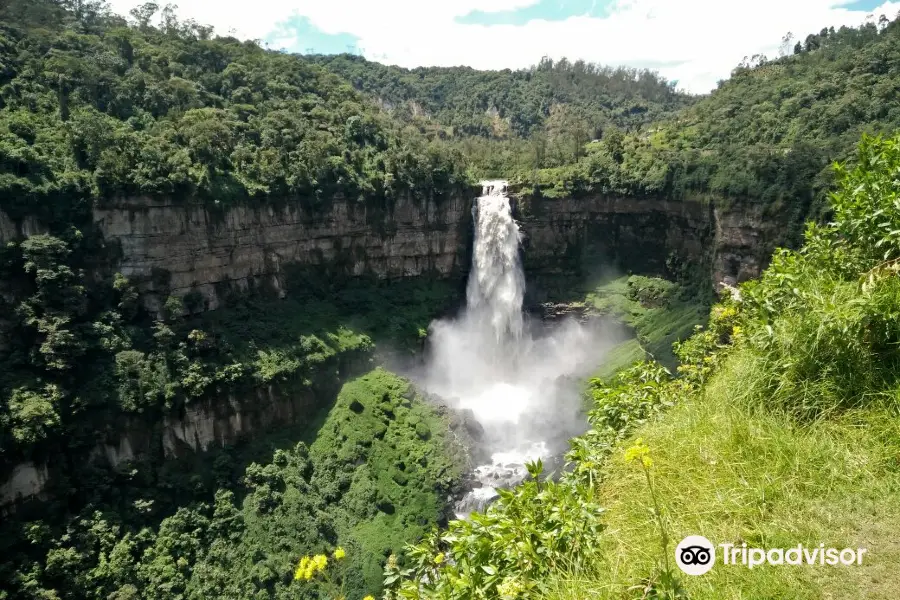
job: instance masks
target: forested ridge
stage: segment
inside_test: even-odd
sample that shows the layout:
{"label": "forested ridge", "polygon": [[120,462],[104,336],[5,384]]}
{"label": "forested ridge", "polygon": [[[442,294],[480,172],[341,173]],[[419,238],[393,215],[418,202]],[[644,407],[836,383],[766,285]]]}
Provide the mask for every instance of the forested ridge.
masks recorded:
{"label": "forested ridge", "polygon": [[180,23],[171,8],[158,15],[150,3],[136,10],[130,27],[124,19],[108,12],[101,3],[79,3],[80,15],[64,9],[66,5],[46,0],[36,3],[14,2],[4,5],[0,33],[0,184],[7,209],[22,213],[69,209],[116,196],[149,194],[226,203],[244,198],[298,196],[314,206],[337,194],[383,204],[402,193],[441,196],[465,182],[452,153],[437,148],[379,113],[343,80],[298,57],[265,51],[254,43],[213,36],[210,29],[194,23]]}
{"label": "forested ridge", "polygon": [[358,56],[346,55],[312,56],[312,60],[340,75],[360,91],[376,99],[396,117],[409,121],[419,119],[442,126],[444,136],[523,137],[564,127],[581,138],[600,138],[605,128],[635,129],[671,114],[692,102],[694,97],[674,91],[674,85],[652,71],[621,67],[615,68],[578,61],[545,59],[528,70],[481,71],[467,67],[424,67],[409,69],[383,65]]}
{"label": "forested ridge", "polygon": [[[321,598],[326,572],[343,582],[349,599],[386,590],[388,597],[502,598],[548,595],[571,588],[592,595],[642,586],[659,597],[680,588],[670,572],[642,554],[614,585],[587,567],[624,550],[604,536],[603,508],[611,497],[639,507],[642,499],[608,487],[620,474],[613,459],[636,432],[705,400],[710,380],[730,395],[746,421],[762,406],[772,430],[789,432],[819,418],[862,408],[876,440],[892,440],[896,392],[896,196],[897,140],[868,140],[854,153],[860,134],[900,130],[900,24],[892,20],[808,36],[783,58],[750,58],[709,96],[689,98],[655,73],[548,59],[526,70],[487,72],[464,68],[398,69],[349,56],[305,57],[263,50],[257,43],[222,37],[200,23],[180,21],[175,8],[144,4],[126,18],[110,13],[101,1],[12,0],[0,6],[0,208],[13,219],[35,217],[47,231],[0,247],[0,472],[58,457],[46,504],[37,501],[4,518],[0,531],[0,598]],[[227,299],[228,308],[204,314],[200,296],[170,297],[157,315],[144,310],[132,281],[108,268],[115,258],[91,226],[91,208],[138,195],[217,207],[295,199],[313,214],[338,196],[384,210],[402,195],[422,202],[467,193],[480,176],[508,176],[521,196],[602,194],[763,204],[775,218],[799,224],[808,215],[837,213],[834,225],[808,227],[802,250],[780,252],[760,282],[743,287],[746,300],[717,305],[708,327],[677,348],[679,377],[649,363],[589,384],[592,430],[572,443],[570,475],[560,484],[533,480],[504,496],[491,513],[414,541],[447,517],[447,498],[460,480],[464,459],[453,417],[425,401],[405,380],[374,366],[376,340],[400,352],[418,348],[431,319],[452,305],[459,291],[451,283],[348,281],[325,273],[291,272],[282,301],[254,294]],[[134,423],[152,426],[203,402],[254,395],[261,389],[296,397],[337,397],[282,435],[182,461],[154,455],[111,469],[81,459]],[[897,454],[867,438],[867,472],[851,460],[828,467],[858,483],[873,473],[893,482]],[[808,474],[784,470],[734,476],[780,494],[809,492],[767,487]],[[328,571],[296,572],[301,555],[328,557]],[[832,170],[832,161],[850,159],[845,170]],[[670,458],[688,465],[696,452]]]}
{"label": "forested ridge", "polygon": [[748,56],[711,94],[697,97],[678,93],[670,83],[651,72],[547,59],[528,70],[485,72],[463,67],[405,69],[377,64],[351,55],[313,57],[314,61],[343,77],[401,121],[413,124],[430,139],[441,139],[460,151],[472,175],[507,178],[524,194],[555,196],[601,193],[671,198],[707,198],[716,203],[759,202],[797,221],[823,208],[822,199],[832,183],[831,162],[849,158],[862,134],[892,133],[900,124],[900,106],[897,101],[900,64],[900,24],[884,17],[857,27],[830,28],[808,36],[779,57]]}
{"label": "forested ridge", "polygon": [[[680,198],[693,196],[809,206],[827,190],[831,160],[847,158],[860,134],[889,132],[898,122],[896,84],[898,25],[890,20],[811,35],[784,57],[746,59],[713,94],[698,98],[676,92],[673,86],[654,72],[548,59],[526,70],[480,71],[464,67],[400,69],[349,55],[300,57],[265,51],[254,43],[219,37],[197,23],[180,23],[174,10],[135,12],[130,23],[88,2],[77,18],[49,0],[31,5],[12,1],[6,8],[2,44],[2,188],[19,204],[37,196],[68,198],[67,209],[82,199],[153,193],[223,202],[295,195],[318,204],[337,194],[383,204],[398,194],[440,195],[483,176],[508,176],[527,193],[560,194],[609,193]],[[47,204],[32,200],[36,211]]]}
{"label": "forested ridge", "polygon": [[717,203],[754,202],[770,207],[775,212],[786,210],[801,218],[822,208],[825,194],[832,184],[831,164],[851,157],[861,134],[890,134],[900,126],[900,107],[897,102],[900,68],[900,22],[883,20],[856,28],[826,29],[794,47],[794,53],[770,59],[758,55],[745,60],[715,91],[672,117],[630,134],[614,132],[599,142],[585,146],[582,155],[565,165],[518,164],[515,178],[524,190],[549,195],[607,193],[679,199],[691,197],[706,198]]}

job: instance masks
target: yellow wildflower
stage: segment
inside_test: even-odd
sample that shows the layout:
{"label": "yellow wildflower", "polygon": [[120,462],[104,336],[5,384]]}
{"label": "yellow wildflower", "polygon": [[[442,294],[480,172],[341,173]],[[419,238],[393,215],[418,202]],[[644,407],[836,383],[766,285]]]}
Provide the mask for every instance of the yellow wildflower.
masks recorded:
{"label": "yellow wildflower", "polygon": [[315,564],[309,556],[303,556],[300,561],[294,575],[294,579],[297,580],[310,581],[315,574]]}
{"label": "yellow wildflower", "polygon": [[439,565],[443,563],[445,559],[445,557],[444,553],[440,553],[435,556],[433,560],[434,564]]}
{"label": "yellow wildflower", "polygon": [[375,600],[373,596],[372,595],[368,595],[364,597],[363,600]]}
{"label": "yellow wildflower", "polygon": [[649,447],[643,444],[642,438],[639,438],[634,445],[627,449],[624,457],[626,462],[632,462],[638,459],[645,468],[652,466],[652,461],[649,455],[650,451]]}
{"label": "yellow wildflower", "polygon": [[339,547],[334,550],[333,556],[335,560],[340,560],[344,558],[345,558],[346,554],[345,550],[341,547]]}
{"label": "yellow wildflower", "polygon": [[313,561],[315,566],[315,571],[323,571],[327,566],[328,559],[324,554],[320,554],[313,557]]}
{"label": "yellow wildflower", "polygon": [[508,577],[503,580],[497,588],[497,590],[501,598],[505,600],[510,600],[518,597],[524,588],[520,581],[514,577],[510,578]]}

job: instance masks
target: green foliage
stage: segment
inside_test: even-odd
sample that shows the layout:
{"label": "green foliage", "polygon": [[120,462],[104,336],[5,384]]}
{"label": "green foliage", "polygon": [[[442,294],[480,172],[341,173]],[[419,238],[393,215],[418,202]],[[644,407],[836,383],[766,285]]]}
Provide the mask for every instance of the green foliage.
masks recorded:
{"label": "green foliage", "polygon": [[577,156],[554,164],[512,165],[505,172],[522,193],[556,197],[591,193],[674,198],[710,198],[722,206],[749,201],[763,204],[782,221],[791,225],[785,240],[800,242],[798,227],[807,215],[816,216],[824,210],[826,192],[834,182],[830,161],[849,159],[862,133],[886,134],[900,128],[900,107],[896,103],[897,82],[891,66],[900,58],[900,22],[884,20],[880,27],[870,23],[857,28],[823,31],[812,45],[795,55],[745,61],[710,95],[699,99],[670,118],[657,119],[651,126],[624,134],[611,129]]}
{"label": "green foliage", "polygon": [[854,406],[893,381],[900,333],[896,325],[896,308],[900,286],[896,277],[898,245],[896,233],[900,226],[896,205],[894,174],[900,165],[896,139],[864,138],[859,146],[859,159],[854,166],[838,168],[840,188],[833,194],[834,222],[826,226],[809,226],[804,247],[796,252],[780,251],[760,280],[742,286],[743,305],[741,325],[746,331],[747,346],[768,366],[764,372],[770,380],[756,382],[771,395],[771,401],[801,415],[811,416],[840,407]]}
{"label": "green foliage", "polygon": [[571,440],[571,448],[565,457],[572,469],[566,475],[567,480],[592,486],[600,477],[600,470],[614,448],[636,428],[657,416],[661,411],[675,404],[676,390],[672,383],[671,374],[664,368],[654,363],[640,362],[617,374],[610,383],[596,378],[590,381],[588,392],[593,407],[588,414],[590,429],[584,434]]}
{"label": "green foliage", "polygon": [[577,61],[544,59],[537,65],[524,70],[480,71],[465,67],[426,67],[409,70],[370,62],[358,56],[310,56],[313,61],[349,81],[358,90],[369,96],[391,116],[443,145],[460,151],[472,178],[530,175],[537,169],[559,168],[578,162],[585,154],[585,145],[593,139],[621,136],[623,131],[634,131],[656,120],[670,116],[695,100],[690,96],[675,92],[672,85],[652,71],[623,68],[613,68]]}
{"label": "green foliage", "polygon": [[[897,139],[873,139],[864,137],[859,149],[857,159],[852,168],[845,165],[836,165],[835,172],[841,188],[830,196],[833,207],[835,234],[861,254],[860,259],[887,261],[897,259],[900,254],[900,182],[894,177],[884,176],[900,169],[900,144]],[[809,233],[809,238],[824,238],[823,242],[830,241],[822,231],[814,231]],[[847,261],[846,251],[842,263]]]}
{"label": "green foliage", "polygon": [[[147,598],[205,598],[216,597],[319,598],[328,588],[326,581],[294,581],[295,566],[302,555],[331,551],[339,545],[347,548],[345,563],[330,583],[339,584],[350,598],[380,592],[383,561],[443,518],[446,497],[461,475],[462,451],[451,437],[445,417],[423,401],[406,380],[378,368],[345,384],[309,447],[302,442],[274,451],[268,464],[249,463],[237,490],[219,489],[212,503],[202,501],[181,507],[159,521],[147,520],[142,512],[152,509],[152,502],[137,500],[131,512],[115,506],[87,507],[78,516],[68,519],[63,532],[53,532],[48,521],[25,555],[15,555],[17,569],[9,575],[9,598],[28,597],[32,592],[66,598],[142,597]],[[418,433],[423,426],[432,433],[426,440]]]}
{"label": "green foliage", "polygon": [[524,70],[480,71],[466,67],[424,67],[411,70],[369,62],[361,57],[346,55],[312,57],[312,59],[352,83],[355,88],[377,99],[399,118],[434,128],[451,137],[526,138],[538,133],[535,139],[571,136],[569,142],[580,146],[608,128],[634,128],[690,103],[690,98],[673,90],[673,86],[654,72],[620,67],[614,68],[577,61],[543,59],[539,64]]}
{"label": "green foliage", "polygon": [[[192,22],[180,23],[171,8],[164,10],[158,28],[149,24],[157,9],[150,3],[132,28],[99,3],[94,3],[90,27],[84,27],[85,14],[46,20],[17,0],[7,8],[0,39],[0,188],[8,211],[17,214],[39,214],[48,221],[63,222],[76,215],[84,217],[94,198],[110,199],[128,195],[161,195],[220,203],[300,196],[314,208],[338,195],[379,205],[404,193],[420,198],[440,198],[467,183],[459,157],[400,125],[365,102],[346,82],[300,57],[265,51],[254,43],[210,36],[210,29]],[[64,13],[53,0],[39,0],[42,7]]]}
{"label": "green foliage", "polygon": [[48,384],[41,390],[32,390],[20,387],[13,390],[8,400],[7,409],[8,415],[4,424],[8,427],[15,443],[24,446],[34,444],[48,437],[60,423],[60,417],[58,411],[58,405],[62,395],[59,390],[54,384]]}
{"label": "green foliage", "polygon": [[[896,501],[897,461],[884,459],[895,454],[899,346],[900,266],[897,261],[895,177],[900,166],[899,139],[862,138],[857,164],[838,168],[839,186],[833,197],[835,221],[825,226],[809,225],[804,247],[797,251],[780,251],[759,281],[748,282],[713,308],[708,326],[676,346],[680,377],[674,378],[661,366],[643,363],[621,373],[612,381],[592,380],[589,389],[593,402],[589,431],[574,440],[567,456],[571,469],[538,500],[543,485],[533,480],[502,494],[502,500],[468,522],[452,522],[447,533],[434,535],[410,550],[411,566],[388,565],[386,579],[396,597],[425,598],[505,597],[498,585],[512,585],[520,597],[683,597],[694,588],[713,598],[733,590],[734,575],[682,583],[669,565],[669,540],[691,533],[717,531],[720,540],[742,539],[773,547],[787,547],[801,538],[814,546],[822,529],[821,516],[791,499],[808,498],[806,505],[845,503],[843,489],[883,506]],[[636,430],[654,432],[666,464],[658,468],[640,439],[624,456],[640,460],[652,502],[646,502],[633,477],[623,473],[610,456]],[[543,537],[547,514],[566,514],[577,504],[593,508],[555,525],[558,532],[591,530],[591,543],[565,549],[565,561]],[[739,575],[750,590],[808,589],[807,576],[785,575],[789,581],[761,582]],[[665,286],[641,280],[633,283],[631,295],[649,303],[665,297]],[[876,471],[892,482],[879,488],[880,496],[871,498],[860,492]],[[620,516],[609,531],[598,507],[612,502]],[[647,557],[646,548],[662,539],[663,562]],[[776,531],[767,524],[775,508],[787,524]],[[855,455],[857,438],[864,438],[864,461],[876,461],[863,467]],[[672,426],[657,417],[664,411],[682,416]],[[533,561],[518,553],[525,549],[541,557]],[[874,422],[887,429],[878,435],[869,431]],[[616,562],[623,551],[631,562]],[[652,520],[645,518],[650,503]]]}
{"label": "green foliage", "polygon": [[409,549],[408,567],[400,565],[395,558],[389,559],[385,574],[385,585],[389,587],[386,598],[432,598],[515,597],[542,592],[545,575],[588,556],[602,528],[598,518],[603,510],[592,500],[590,488],[540,481],[542,464],[529,464],[530,479],[513,491],[500,490],[500,499],[483,514],[473,514],[471,521],[451,521],[447,532],[433,532],[421,544]]}
{"label": "green foliage", "polygon": [[[706,308],[702,298],[692,298],[686,286],[659,278],[632,275],[603,281],[592,288],[585,296],[585,303],[599,314],[612,317],[634,329],[635,335],[641,346],[655,360],[669,368],[675,369],[677,361],[672,351],[673,344],[688,337],[697,323],[702,322]],[[635,352],[626,352],[630,357]]]}

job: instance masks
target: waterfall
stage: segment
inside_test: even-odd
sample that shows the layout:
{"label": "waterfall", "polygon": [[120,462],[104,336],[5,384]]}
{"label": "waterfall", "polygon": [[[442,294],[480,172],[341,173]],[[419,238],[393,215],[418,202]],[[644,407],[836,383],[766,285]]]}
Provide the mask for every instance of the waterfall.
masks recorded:
{"label": "waterfall", "polygon": [[418,379],[424,388],[458,409],[469,410],[485,431],[481,448],[491,460],[471,472],[471,490],[455,507],[460,518],[475,510],[482,510],[497,497],[496,489],[512,487],[526,477],[525,462],[559,456],[571,436],[581,433],[587,425],[579,413],[581,402],[578,387],[566,377],[587,375],[583,367],[596,368],[604,345],[594,333],[574,321],[558,323],[551,328],[535,328],[523,313],[525,279],[520,258],[521,233],[513,216],[506,181],[486,181],[473,209],[474,235],[472,266],[467,285],[466,308],[457,318],[436,321],[431,324],[424,372]]}
{"label": "waterfall", "polygon": [[521,235],[512,214],[505,181],[483,182],[483,195],[479,197],[474,208],[475,218],[475,230],[472,267],[467,288],[467,310],[492,333],[497,346],[501,347],[522,337],[523,327],[522,303],[524,298],[525,282],[519,255]]}

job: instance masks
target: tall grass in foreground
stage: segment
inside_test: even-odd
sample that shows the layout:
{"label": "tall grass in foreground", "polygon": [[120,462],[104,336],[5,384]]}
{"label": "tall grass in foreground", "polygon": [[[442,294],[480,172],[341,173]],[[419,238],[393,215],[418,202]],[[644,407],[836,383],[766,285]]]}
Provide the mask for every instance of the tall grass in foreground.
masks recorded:
{"label": "tall grass in foreground", "polygon": [[[690,598],[900,598],[900,588],[888,574],[900,565],[900,474],[897,469],[900,446],[898,343],[900,339],[900,184],[894,176],[900,169],[898,140],[865,139],[855,169],[838,168],[842,187],[832,196],[836,220],[827,226],[808,226],[805,245],[799,252],[779,251],[760,280],[742,285],[740,301],[727,300],[713,308],[710,326],[681,346],[682,374],[701,385],[678,396],[674,410],[640,427],[638,432],[654,452],[657,493],[663,500],[673,541],[694,533],[704,535],[716,543],[727,542],[765,548],[826,544],[836,547],[869,547],[869,563],[855,568],[772,567],[742,568],[719,566],[703,577],[681,577]],[[554,574],[546,598],[578,598],[667,597],[665,587],[635,585],[659,570],[653,551],[658,545],[655,523],[647,517],[648,501],[638,474],[611,459],[596,473],[598,502],[606,508],[603,540],[591,569]]]}
{"label": "tall grass in foreground", "polygon": [[[900,598],[900,586],[891,578],[880,579],[878,575],[900,567],[900,546],[894,541],[900,530],[900,424],[893,409],[884,403],[802,423],[761,405],[746,384],[762,377],[755,359],[742,351],[729,358],[700,395],[690,397],[660,418],[638,429],[653,458],[654,482],[674,544],[691,533],[703,535],[716,543],[728,542],[763,547],[829,544],[836,547],[869,547],[868,562],[859,568],[763,567],[750,570],[719,565],[702,577],[680,577],[688,598],[735,599],[784,598]],[[591,567],[554,574],[545,597],[553,599],[645,597],[640,582],[658,569],[659,528],[647,509],[651,506],[642,473],[625,463],[620,452],[605,464],[596,500],[605,507],[603,532]]]}

